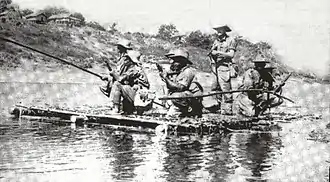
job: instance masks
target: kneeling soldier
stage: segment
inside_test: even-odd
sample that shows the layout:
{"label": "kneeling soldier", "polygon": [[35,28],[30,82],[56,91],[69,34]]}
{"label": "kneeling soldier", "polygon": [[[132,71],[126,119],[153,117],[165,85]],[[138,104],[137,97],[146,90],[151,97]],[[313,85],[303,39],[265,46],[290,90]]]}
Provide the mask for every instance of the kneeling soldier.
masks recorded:
{"label": "kneeling soldier", "polygon": [[[267,93],[261,92],[244,92],[239,94],[237,98],[238,114],[245,116],[258,116],[262,114],[269,108],[278,106],[283,103],[283,99]],[[257,61],[254,61],[255,67],[248,70],[244,73],[242,86],[241,84],[240,89],[261,89],[271,91],[275,90],[274,84],[276,81],[272,75],[273,67],[265,67],[268,62],[263,58],[258,57]],[[278,91],[281,92],[281,90]]]}
{"label": "kneeling soldier", "polygon": [[[135,105],[136,100],[141,101],[141,100],[145,101],[145,99],[140,99],[141,95],[136,94],[145,94],[145,90],[148,90],[150,86],[146,75],[143,69],[140,64],[139,59],[141,55],[138,51],[129,50],[131,51],[127,51],[127,55],[123,56],[125,57],[119,71],[114,70],[109,73],[114,78],[115,82],[113,83],[111,91],[113,106],[113,114],[120,113],[121,104],[123,106],[123,110],[125,114],[132,114],[135,109]],[[110,78],[105,76],[104,80],[108,80]]]}
{"label": "kneeling soldier", "polygon": [[[170,78],[168,72],[161,72],[160,75],[162,79],[166,84],[168,91],[169,95],[175,97],[181,97],[198,95],[203,92],[203,88],[199,83],[194,80],[196,71],[196,70],[189,66],[193,63],[189,59],[189,53],[182,49],[176,49],[171,51],[165,56],[172,60],[171,66],[171,70],[177,73],[176,77]],[[173,105],[171,106],[167,116],[173,116],[180,113],[182,117],[183,116],[196,116],[201,117],[202,113],[202,107],[201,98],[192,98],[188,99],[178,99],[172,100]]]}

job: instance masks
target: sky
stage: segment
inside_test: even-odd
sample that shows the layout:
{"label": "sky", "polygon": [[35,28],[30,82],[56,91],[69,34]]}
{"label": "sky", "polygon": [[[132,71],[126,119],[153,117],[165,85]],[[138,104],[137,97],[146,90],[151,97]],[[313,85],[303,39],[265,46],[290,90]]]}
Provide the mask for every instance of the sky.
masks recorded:
{"label": "sky", "polygon": [[97,21],[103,24],[110,24],[116,21],[120,29],[124,31],[138,31],[151,33],[155,33],[160,25],[171,23],[175,24],[179,31],[184,32],[198,30],[211,33],[213,26],[227,24],[239,34],[253,42],[262,41],[267,41],[274,47],[278,54],[282,56],[284,62],[288,65],[297,69],[314,71],[319,77],[330,73],[330,0],[324,0],[226,0],[123,0],[14,0],[12,1],[18,4],[22,8],[39,9],[52,5],[65,7],[71,11],[80,12],[89,20]]}

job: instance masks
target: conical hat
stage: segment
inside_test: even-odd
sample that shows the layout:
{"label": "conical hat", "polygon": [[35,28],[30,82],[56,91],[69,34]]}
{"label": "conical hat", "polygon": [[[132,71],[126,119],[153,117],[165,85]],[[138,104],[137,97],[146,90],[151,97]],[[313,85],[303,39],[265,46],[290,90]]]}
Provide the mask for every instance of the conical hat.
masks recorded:
{"label": "conical hat", "polygon": [[218,32],[223,31],[227,32],[231,32],[232,31],[229,27],[228,25],[223,25],[225,26],[214,27],[213,29],[217,31]]}
{"label": "conical hat", "polygon": [[169,51],[169,52],[165,54],[165,57],[169,58],[169,56],[174,55],[174,50],[172,49],[170,50]]}

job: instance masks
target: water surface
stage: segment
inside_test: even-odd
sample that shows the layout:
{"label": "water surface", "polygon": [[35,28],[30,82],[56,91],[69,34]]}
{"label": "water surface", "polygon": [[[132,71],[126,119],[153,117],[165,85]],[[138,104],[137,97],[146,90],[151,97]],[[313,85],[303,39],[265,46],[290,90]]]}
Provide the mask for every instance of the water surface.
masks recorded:
{"label": "water surface", "polygon": [[[329,144],[315,142],[308,140],[308,133],[313,129],[319,127],[329,119],[328,115],[327,104],[318,104],[322,101],[326,100],[326,96],[315,93],[329,93],[328,87],[321,85],[313,85],[306,88],[301,87],[300,91],[290,90],[291,97],[297,100],[300,107],[287,106],[281,109],[309,113],[318,113],[324,115],[324,120],[316,121],[306,118],[282,125],[282,131],[263,133],[233,133],[222,136],[185,136],[179,137],[173,136],[163,139],[153,134],[142,134],[118,131],[103,127],[78,127],[74,130],[69,126],[60,126],[23,119],[19,121],[12,119],[8,113],[15,103],[21,102],[27,105],[45,106],[45,104],[62,107],[71,107],[88,105],[97,106],[107,105],[108,100],[98,92],[97,84],[87,83],[66,83],[48,84],[9,82],[1,82],[0,87],[1,110],[0,119],[0,181],[325,181],[328,176]],[[309,94],[313,94],[311,102],[308,100]]]}

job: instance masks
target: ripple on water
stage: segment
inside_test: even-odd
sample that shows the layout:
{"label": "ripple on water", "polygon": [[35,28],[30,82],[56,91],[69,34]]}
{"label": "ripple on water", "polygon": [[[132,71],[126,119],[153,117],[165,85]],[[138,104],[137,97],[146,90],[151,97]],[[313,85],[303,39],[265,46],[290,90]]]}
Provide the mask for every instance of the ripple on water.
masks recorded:
{"label": "ripple on water", "polygon": [[[303,176],[311,181],[316,177],[323,178],[327,172],[320,169],[325,161],[330,159],[324,154],[329,148],[318,143],[304,140],[305,135],[300,131],[308,132],[301,129],[312,127],[312,123],[303,120],[291,125],[286,125],[282,132],[264,133],[235,133],[222,136],[211,136],[169,137],[162,139],[152,134],[140,134],[124,132],[119,132],[100,127],[90,128],[78,128],[74,130],[69,127],[50,124],[45,124],[34,121],[14,121],[4,113],[18,101],[22,101],[26,104],[33,104],[42,106],[46,103],[61,106],[102,105],[107,102],[103,97],[95,97],[98,88],[93,85],[89,91],[83,88],[87,85],[73,84],[45,84],[41,85],[35,84],[28,89],[21,89],[27,86],[19,83],[12,84],[6,83],[6,90],[1,90],[1,97],[4,101],[5,107],[1,107],[0,122],[0,178],[10,181],[34,181],[81,181],[194,181],[198,180],[215,181],[243,181],[295,179],[299,180]],[[286,171],[285,166],[297,166],[291,171]],[[311,175],[304,166],[315,169]],[[316,155],[321,157],[315,158],[320,164],[315,164],[312,159]],[[53,94],[59,91],[66,91],[65,94]],[[298,165],[301,159],[305,159],[303,165]],[[27,97],[33,93],[33,97]],[[281,175],[287,172],[287,176]]]}

